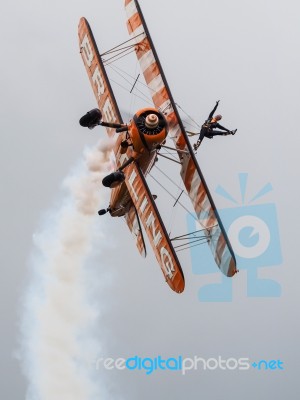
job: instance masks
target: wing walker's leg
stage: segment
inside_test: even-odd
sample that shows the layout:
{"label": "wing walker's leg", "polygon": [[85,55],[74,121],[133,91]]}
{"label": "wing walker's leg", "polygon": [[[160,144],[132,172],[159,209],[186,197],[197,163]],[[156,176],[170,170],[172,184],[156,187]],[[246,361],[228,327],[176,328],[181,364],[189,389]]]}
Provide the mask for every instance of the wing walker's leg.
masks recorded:
{"label": "wing walker's leg", "polygon": [[202,140],[198,139],[198,140],[193,146],[195,151],[198,149],[201,144]]}

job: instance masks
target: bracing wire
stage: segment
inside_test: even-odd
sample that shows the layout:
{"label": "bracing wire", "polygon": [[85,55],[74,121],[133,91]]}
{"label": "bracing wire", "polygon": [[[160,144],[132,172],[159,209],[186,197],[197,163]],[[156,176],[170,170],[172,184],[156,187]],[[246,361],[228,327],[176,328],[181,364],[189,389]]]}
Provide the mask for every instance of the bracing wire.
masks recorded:
{"label": "bracing wire", "polygon": [[[126,73],[131,79],[132,77],[132,81],[128,80],[122,73],[124,74],[124,71],[123,71],[119,68],[115,66],[109,65],[109,66],[114,72],[120,76],[132,87],[132,82],[136,79],[130,75]],[[137,88],[136,87],[135,91],[139,92],[141,96],[140,96],[135,93],[131,93],[135,96],[141,99],[146,102],[152,106],[153,106],[153,102],[149,100],[149,98],[147,95]],[[126,89],[126,91],[130,92],[130,89]],[[141,83],[139,82],[138,82],[136,83]],[[119,72],[120,71],[122,72]],[[141,97],[142,96],[144,97]]]}
{"label": "bracing wire", "polygon": [[[109,65],[114,62],[134,52],[134,49],[128,48],[130,49],[126,49],[121,52],[107,59],[103,60],[103,62],[105,66]],[[113,60],[115,61],[110,61]]]}
{"label": "bracing wire", "polygon": [[[182,190],[182,188],[175,182],[164,172],[156,165],[155,164],[155,168],[163,175],[174,185],[180,190]],[[187,193],[184,190],[184,194],[188,197],[189,197]]]}
{"label": "bracing wire", "polygon": [[[111,57],[111,58],[105,61],[105,65],[110,67],[110,68],[114,70],[114,72],[121,76],[125,81],[131,84],[136,78],[137,77],[133,76],[119,67],[114,64],[115,65],[112,65],[114,62],[134,52],[134,50],[130,51],[126,51],[129,49],[125,49],[122,53],[128,52],[122,56],[118,58],[114,59],[116,56]],[[152,98],[151,100],[149,100],[149,96],[147,95],[143,92],[137,87],[138,85],[148,89],[146,91],[150,90],[150,92],[155,93],[155,90],[151,88],[146,84],[140,81],[136,81],[136,88],[135,90],[139,92],[143,97],[144,95],[147,100],[143,100],[145,101],[152,106],[153,106]],[[176,105],[185,115],[191,122],[186,121],[185,123],[190,126],[196,129],[201,128],[201,126],[186,112],[184,110],[178,103],[175,103]],[[127,75],[132,81],[129,82],[128,79],[126,79],[124,75]],[[132,94],[138,98],[142,98],[135,93]],[[164,98],[167,100],[170,98],[166,97]],[[107,62],[111,60],[114,60],[110,62]],[[164,112],[164,110],[161,111]]]}
{"label": "bracing wire", "polygon": [[[175,103],[178,108],[193,122],[195,123],[198,128],[202,128],[201,127],[190,115],[185,112],[181,106],[177,103]],[[192,126],[194,125],[190,124],[188,124]]]}
{"label": "bracing wire", "polygon": [[[149,173],[149,176],[164,190],[175,200],[177,200],[177,198],[164,187],[153,175]],[[190,212],[179,200],[178,203],[195,221],[199,221],[198,220],[195,216],[195,215]]]}
{"label": "bracing wire", "polygon": [[[124,47],[120,47],[134,40],[145,33],[142,33],[138,35],[103,53],[101,57],[114,53],[118,53],[117,54],[105,60],[103,60],[106,66],[112,67],[111,63],[112,65],[116,61],[130,54],[135,51],[134,48],[137,43],[134,43]],[[178,103],[175,103],[178,108],[182,111],[191,122],[187,122],[188,125],[193,127],[196,129],[201,127]],[[142,82],[137,82],[137,84],[141,85],[147,88],[150,92],[155,93],[155,90],[148,87],[148,85]],[[114,68],[118,69],[124,74],[128,75],[132,79],[136,79],[134,77],[115,65],[114,64]],[[138,89],[135,90],[139,91],[144,97],[146,95]],[[147,103],[153,105],[151,100],[150,102],[147,97]],[[121,74],[120,75],[124,80],[125,78]],[[140,97],[135,94],[134,92],[134,96]],[[165,98],[168,100],[168,97]]]}
{"label": "bracing wire", "polygon": [[[105,61],[107,62],[105,62],[105,66],[109,66],[120,59],[121,59],[134,52],[134,50],[130,51],[129,51],[125,54],[117,58],[110,62]],[[116,56],[115,56],[110,59],[113,59],[114,57],[118,57]]]}
{"label": "bracing wire", "polygon": [[194,247],[196,247],[204,244],[208,242],[209,241],[203,241],[203,242],[196,244],[195,244],[191,246],[187,245],[188,246],[182,249],[176,250],[176,252],[178,252],[193,248]]}
{"label": "bracing wire", "polygon": [[[118,82],[111,78],[110,77],[111,82],[113,82],[118,86],[125,90],[127,92],[128,92],[128,88],[126,88],[126,87],[122,85]],[[134,96],[144,101],[146,100],[140,96],[136,94],[134,94]],[[148,100],[147,103],[149,103]]]}
{"label": "bracing wire", "polygon": [[[125,41],[109,50],[108,50],[102,54],[101,53],[101,57],[107,54],[109,54],[115,51],[119,51],[115,49],[117,49],[124,45],[124,44],[129,43],[129,42],[134,40],[140,36],[145,34],[144,33],[144,32],[141,33]],[[130,46],[135,46],[135,44],[134,44]]]}
{"label": "bracing wire", "polygon": [[190,241],[187,243],[185,243],[181,245],[174,246],[174,249],[178,249],[179,248],[189,246],[186,248],[190,248],[190,245],[194,243],[199,243],[199,242],[203,243],[204,241],[206,244],[207,240],[206,237],[204,237],[194,240]]}
{"label": "bracing wire", "polygon": [[[133,107],[135,103],[135,101],[137,97],[135,96],[130,96],[130,113],[132,114]],[[135,76],[136,76],[138,68],[138,60],[136,60],[135,67]],[[134,86],[137,84],[139,76],[140,76],[139,74],[138,77],[137,77],[135,82],[130,92],[132,94]]]}
{"label": "bracing wire", "polygon": [[168,224],[169,230],[168,228],[169,234],[170,237],[173,227],[173,226],[175,222],[177,210],[177,208],[175,208],[176,203],[179,201],[179,198],[177,194],[176,199],[176,200],[172,208],[172,213],[171,211],[170,216]]}

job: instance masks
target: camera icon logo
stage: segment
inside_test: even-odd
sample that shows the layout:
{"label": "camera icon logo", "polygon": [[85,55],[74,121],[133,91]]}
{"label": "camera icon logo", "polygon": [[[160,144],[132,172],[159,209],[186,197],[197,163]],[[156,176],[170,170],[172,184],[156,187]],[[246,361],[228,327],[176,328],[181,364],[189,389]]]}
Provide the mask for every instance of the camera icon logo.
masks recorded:
{"label": "camera icon logo", "polygon": [[239,256],[247,259],[252,258],[256,258],[260,256],[265,253],[268,248],[270,244],[270,240],[271,236],[270,231],[266,223],[261,219],[253,215],[244,215],[235,220],[231,225],[229,229],[228,234],[234,247],[236,252]]}
{"label": "camera icon logo", "polygon": [[[258,269],[261,267],[270,267],[282,264],[282,258],[276,208],[275,204],[271,203],[259,204],[251,205],[273,189],[270,184],[265,185],[256,195],[245,204],[245,199],[247,184],[248,174],[242,173],[239,176],[240,188],[242,199],[241,206],[220,184],[216,190],[217,193],[236,205],[236,206],[218,210],[225,229],[227,233],[235,254],[237,262],[237,267],[240,271],[247,270],[247,297],[279,297],[281,294],[281,288],[277,281],[270,279],[258,279]],[[218,284],[211,284],[203,286],[200,290],[198,296],[200,301],[232,301],[232,279],[222,276],[222,282]],[[192,270],[194,274],[202,275],[216,273],[216,267],[208,246],[191,247]],[[188,225],[189,229],[195,228],[195,220],[190,216],[188,216]]]}

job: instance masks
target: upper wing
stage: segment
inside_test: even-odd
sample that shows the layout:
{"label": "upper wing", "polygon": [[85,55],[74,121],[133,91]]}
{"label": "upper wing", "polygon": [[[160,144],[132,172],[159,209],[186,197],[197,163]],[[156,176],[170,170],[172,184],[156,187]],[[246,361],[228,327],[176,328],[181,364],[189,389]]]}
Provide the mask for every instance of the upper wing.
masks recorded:
{"label": "upper wing", "polygon": [[154,253],[163,273],[167,283],[175,292],[180,293],[184,290],[184,276],[178,259],[165,228],[158,211],[152,195],[146,182],[144,176],[137,163],[133,162],[124,170],[126,178],[126,184],[138,214],[151,243]]}
{"label": "upper wing", "polygon": [[[92,88],[94,92],[99,108],[101,111],[105,121],[116,123],[123,123],[122,118],[113,92],[103,63],[100,55],[91,29],[88,22],[85,18],[81,18],[79,24],[78,30],[80,50],[82,58],[88,74]],[[132,205],[125,217],[126,222],[135,239],[137,247],[142,256],[146,257],[146,250],[142,232],[137,214],[134,205]],[[105,127],[109,136],[113,136],[115,133],[115,129]]]}
{"label": "upper wing", "polygon": [[[92,32],[88,22],[83,16],[80,20],[78,28],[79,42],[81,55],[86,68],[87,73],[98,104],[98,106],[102,113],[104,121],[115,123],[123,123],[122,118],[113,92],[105,69]],[[107,133],[112,137],[115,133],[115,129],[106,127]]]}
{"label": "upper wing", "polygon": [[167,82],[140,8],[137,0],[125,0],[125,6],[128,19],[127,24],[129,33],[136,42],[136,54],[138,59],[152,98],[154,105],[165,114],[169,124],[169,135],[174,141],[175,145],[178,150],[185,150],[188,154],[178,153],[181,163],[181,176],[188,194],[191,200],[199,221],[205,230],[208,242],[216,262],[223,273],[227,276],[233,276],[236,272],[236,260],[230,243],[202,173],[196,159],[190,144]]}

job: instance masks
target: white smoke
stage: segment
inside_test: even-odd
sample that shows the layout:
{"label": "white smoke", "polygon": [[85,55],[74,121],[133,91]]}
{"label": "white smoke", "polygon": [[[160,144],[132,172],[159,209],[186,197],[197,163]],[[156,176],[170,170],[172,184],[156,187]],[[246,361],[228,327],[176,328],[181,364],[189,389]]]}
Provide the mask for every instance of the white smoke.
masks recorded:
{"label": "white smoke", "polygon": [[97,317],[97,311],[88,303],[84,272],[85,261],[90,252],[94,233],[94,223],[101,224],[102,219],[96,218],[101,196],[101,179],[112,168],[110,159],[112,143],[107,141],[86,152],[82,166],[67,178],[64,185],[68,192],[68,197],[55,213],[46,217],[45,226],[34,238],[36,249],[33,261],[33,271],[32,282],[26,296],[22,331],[23,343],[23,366],[29,382],[27,400],[68,400],[103,399],[99,382],[99,378],[95,381],[92,376],[91,367],[87,362],[100,351],[97,342],[89,332]]}

